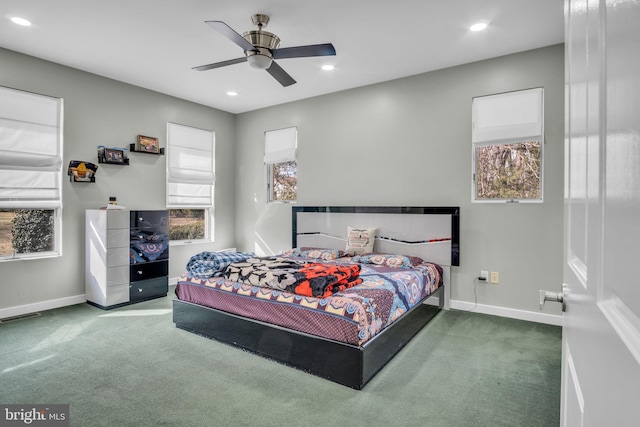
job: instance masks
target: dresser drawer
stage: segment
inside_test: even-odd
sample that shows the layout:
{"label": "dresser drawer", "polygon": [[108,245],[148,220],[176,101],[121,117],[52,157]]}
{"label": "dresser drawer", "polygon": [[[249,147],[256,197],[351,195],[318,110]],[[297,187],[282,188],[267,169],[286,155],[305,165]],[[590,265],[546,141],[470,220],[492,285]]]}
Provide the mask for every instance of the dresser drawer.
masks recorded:
{"label": "dresser drawer", "polygon": [[169,213],[165,210],[161,210],[159,211],[130,211],[130,228],[149,228],[156,229],[160,231],[168,231]]}
{"label": "dresser drawer", "polygon": [[130,281],[135,282],[159,277],[168,275],[168,261],[161,261],[152,263],[138,264],[130,265]]}
{"label": "dresser drawer", "polygon": [[107,230],[106,237],[107,245],[107,249],[125,247],[129,246],[130,242],[130,233],[128,227],[123,229],[113,229]]}
{"label": "dresser drawer", "polygon": [[129,222],[130,216],[128,210],[110,210],[106,211],[106,229],[112,230],[113,229],[125,229],[129,228]]}
{"label": "dresser drawer", "polygon": [[168,239],[164,240],[159,240],[155,242],[149,242],[133,241],[133,238],[130,244],[130,264],[136,264],[147,263],[157,261],[167,260],[169,257],[169,243]]}
{"label": "dresser drawer", "polygon": [[159,277],[161,278],[150,279],[132,283],[129,288],[129,292],[130,302],[138,301],[155,297],[164,296],[168,293],[168,277]]}

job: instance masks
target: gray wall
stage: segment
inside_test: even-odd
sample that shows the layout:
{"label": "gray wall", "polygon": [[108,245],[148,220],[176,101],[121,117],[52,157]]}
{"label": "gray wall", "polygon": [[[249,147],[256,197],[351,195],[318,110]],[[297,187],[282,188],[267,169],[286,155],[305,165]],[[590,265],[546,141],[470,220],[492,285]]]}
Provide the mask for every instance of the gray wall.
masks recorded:
{"label": "gray wall", "polygon": [[[164,147],[167,121],[216,131],[216,240],[213,244],[172,247],[170,276],[180,275],[189,256],[200,251],[234,247],[270,255],[290,247],[290,204],[266,204],[266,172],[262,161],[265,130],[298,126],[299,205],[453,205],[461,207],[461,266],[453,269],[452,300],[474,302],[474,279],[481,269],[500,272],[500,285],[480,284],[477,289],[478,303],[537,312],[538,289],[561,290],[562,262],[564,46],[558,45],[241,114],[231,114],[5,50],[0,49],[0,85],[65,98],[64,160],[96,160],[96,145],[116,146],[131,143],[138,134],[157,136]],[[123,206],[142,209],[164,209],[165,158],[132,153],[130,166],[100,165],[95,184],[63,182],[63,257],[41,260],[0,262],[0,309],[84,294],[84,209],[100,207],[113,194]],[[540,86],[545,88],[544,204],[471,204],[471,97]],[[547,303],[545,313],[559,314],[559,308]]]}
{"label": "gray wall", "polygon": [[[452,270],[452,300],[474,302],[474,280],[482,269],[500,272],[500,285],[480,284],[477,288],[477,303],[522,310],[538,311],[538,289],[560,290],[562,281],[564,74],[564,46],[549,47],[442,70],[241,114],[237,118],[237,157],[236,236],[238,248],[268,254],[276,253],[291,246],[290,228],[291,204],[266,204],[266,172],[262,160],[265,131],[292,126],[298,127],[298,205],[392,205],[461,206],[461,266]],[[472,203],[471,97],[542,86],[545,94],[544,204],[488,204]],[[547,303],[544,312],[559,315],[559,308]]]}
{"label": "gray wall", "polygon": [[[198,251],[220,249],[234,245],[235,161],[234,141],[235,115],[168,96],[6,50],[0,49],[0,85],[62,98],[64,99],[64,144],[63,163],[65,170],[69,160],[85,160],[97,163],[96,145],[125,146],[134,141],[139,134],[159,137],[161,147],[166,145],[166,121],[212,130],[216,135],[216,177],[215,200],[217,225],[214,244],[171,246],[170,276],[177,276],[182,272],[189,256]],[[63,256],[49,259],[0,262],[0,309],[46,301],[84,295],[84,210],[105,205],[109,196],[116,196],[119,204],[134,209],[165,209],[165,157],[132,153],[129,166],[100,164],[95,184],[63,182]]]}

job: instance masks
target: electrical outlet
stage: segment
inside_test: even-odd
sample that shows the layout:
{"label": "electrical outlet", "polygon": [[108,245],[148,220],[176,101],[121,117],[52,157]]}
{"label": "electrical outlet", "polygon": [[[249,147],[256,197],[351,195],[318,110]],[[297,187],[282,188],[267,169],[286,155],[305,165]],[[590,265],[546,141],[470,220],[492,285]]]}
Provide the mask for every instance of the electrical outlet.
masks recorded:
{"label": "electrical outlet", "polygon": [[481,270],[483,271],[480,272],[479,279],[483,281],[487,281],[488,277],[488,271]]}
{"label": "electrical outlet", "polygon": [[493,284],[498,284],[499,282],[499,276],[498,272],[491,272],[490,278],[490,282]]}

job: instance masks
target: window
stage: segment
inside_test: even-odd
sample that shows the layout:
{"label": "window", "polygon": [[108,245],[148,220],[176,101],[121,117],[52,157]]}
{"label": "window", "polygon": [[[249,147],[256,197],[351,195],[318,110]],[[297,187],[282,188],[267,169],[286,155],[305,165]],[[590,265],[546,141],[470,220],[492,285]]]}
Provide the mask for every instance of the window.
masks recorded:
{"label": "window", "polygon": [[267,178],[268,202],[289,202],[297,200],[297,167],[296,158],[297,136],[297,128],[293,127],[279,130],[265,132],[265,153],[264,162],[267,166]]}
{"label": "window", "polygon": [[59,255],[61,244],[60,227],[61,219],[62,139],[62,109],[63,103],[61,99],[0,87],[0,260],[19,258],[30,258]]}
{"label": "window", "polygon": [[474,98],[472,103],[473,125],[472,129],[474,201],[542,201],[543,119],[543,88],[526,90]]}
{"label": "window", "polygon": [[167,207],[170,212],[169,234],[172,241],[186,241],[210,239],[213,234],[212,226],[214,174],[215,154],[215,134],[209,131],[172,123],[168,123],[167,130],[167,181],[166,185],[167,195]]}
{"label": "window", "polygon": [[207,209],[170,209],[169,232],[170,236],[170,240],[189,241],[203,239],[207,236],[206,229],[207,223],[206,219],[207,213]]}

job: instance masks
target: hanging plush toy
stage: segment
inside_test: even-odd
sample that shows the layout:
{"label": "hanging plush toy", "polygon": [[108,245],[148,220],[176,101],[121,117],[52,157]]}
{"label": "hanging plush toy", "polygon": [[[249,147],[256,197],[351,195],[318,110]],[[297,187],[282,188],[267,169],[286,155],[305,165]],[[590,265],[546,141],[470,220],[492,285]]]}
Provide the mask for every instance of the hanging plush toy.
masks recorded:
{"label": "hanging plush toy", "polygon": [[95,175],[97,171],[98,166],[92,163],[83,161],[77,161],[73,160],[69,162],[68,173],[71,182],[95,182]]}

